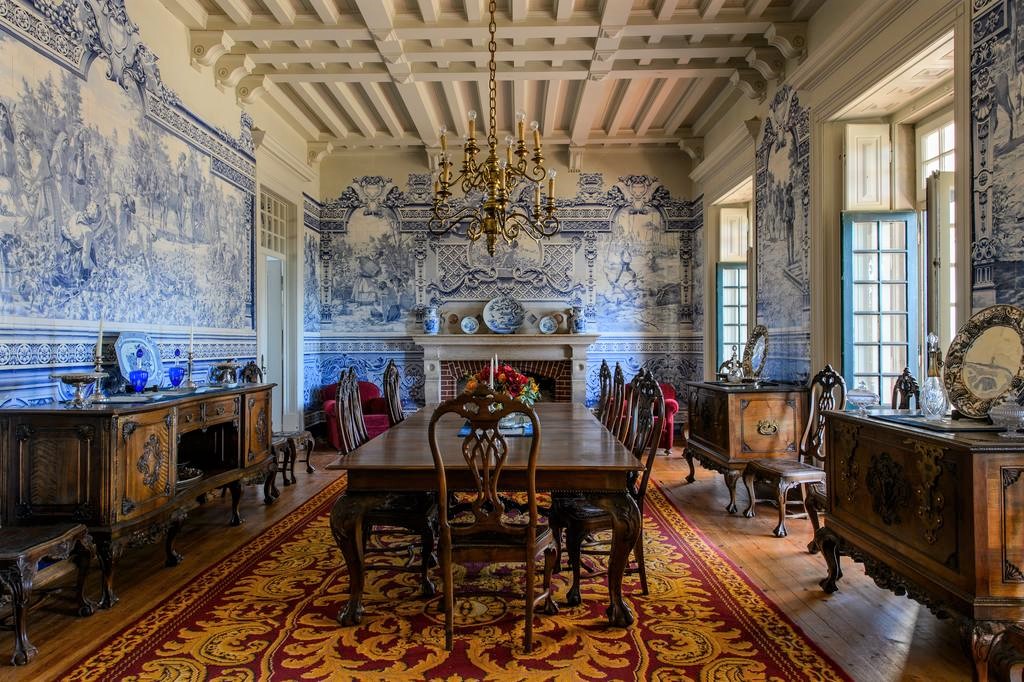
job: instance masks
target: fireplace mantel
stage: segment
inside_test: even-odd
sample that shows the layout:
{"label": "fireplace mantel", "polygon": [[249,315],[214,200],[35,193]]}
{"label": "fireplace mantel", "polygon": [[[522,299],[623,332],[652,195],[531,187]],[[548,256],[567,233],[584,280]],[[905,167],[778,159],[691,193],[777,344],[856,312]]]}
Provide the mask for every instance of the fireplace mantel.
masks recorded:
{"label": "fireplace mantel", "polygon": [[438,403],[441,399],[441,362],[448,360],[464,360],[486,362],[496,353],[500,361],[533,360],[570,360],[572,379],[572,402],[583,403],[586,398],[586,364],[589,346],[599,340],[599,334],[511,334],[507,335],[491,334],[470,335],[462,334],[439,334],[435,335],[414,335],[411,340],[424,349],[425,402]]}

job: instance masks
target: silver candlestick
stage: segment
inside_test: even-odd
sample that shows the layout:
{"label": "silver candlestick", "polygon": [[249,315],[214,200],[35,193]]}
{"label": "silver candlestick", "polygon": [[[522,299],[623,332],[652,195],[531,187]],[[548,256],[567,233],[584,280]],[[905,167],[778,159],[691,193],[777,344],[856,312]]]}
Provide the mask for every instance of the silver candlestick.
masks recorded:
{"label": "silver candlestick", "polygon": [[94,364],[93,373],[99,377],[96,379],[91,400],[93,402],[108,402],[108,397],[104,391],[102,384],[103,379],[109,375],[102,370],[102,354],[98,346],[94,352],[93,360]]}
{"label": "silver candlestick", "polygon": [[186,358],[187,360],[186,379],[182,385],[183,388],[188,389],[196,389],[197,385],[192,380],[192,376],[194,353],[191,349],[187,352]]}
{"label": "silver candlestick", "polygon": [[75,393],[73,397],[68,403],[69,407],[76,408],[84,408],[91,404],[92,400],[92,396],[87,396],[83,393],[85,387],[107,376],[106,372],[74,372],[63,374],[55,374],[51,376],[70,386],[74,387]]}

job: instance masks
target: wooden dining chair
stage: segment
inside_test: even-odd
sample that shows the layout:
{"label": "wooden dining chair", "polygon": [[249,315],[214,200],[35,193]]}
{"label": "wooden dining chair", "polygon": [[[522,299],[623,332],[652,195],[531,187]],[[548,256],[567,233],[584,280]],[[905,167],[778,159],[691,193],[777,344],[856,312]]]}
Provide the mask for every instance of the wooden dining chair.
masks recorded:
{"label": "wooden dining chair", "polygon": [[603,422],[608,407],[608,403],[611,395],[612,381],[611,371],[606,360],[603,359],[599,371],[599,388],[600,390],[598,402],[595,411],[595,415],[598,420]]}
{"label": "wooden dining chair", "polygon": [[607,405],[607,410],[603,420],[604,425],[615,434],[621,421],[621,416],[625,398],[625,376],[620,364],[616,362],[609,399]]}
{"label": "wooden dining chair", "polygon": [[353,392],[356,396],[354,401],[358,403],[358,389],[355,383],[351,372],[344,370],[340,373],[336,394],[335,420],[337,420],[340,437],[340,454],[345,455],[360,446],[365,440],[360,438],[360,432],[355,423],[356,416],[353,411]]}
{"label": "wooden dining chair", "polygon": [[745,516],[749,518],[754,516],[755,497],[754,488],[755,481],[763,481],[775,486],[779,517],[778,523],[773,532],[776,537],[785,537],[787,533],[785,523],[788,493],[795,486],[802,486],[802,500],[816,532],[818,527],[816,514],[812,514],[806,503],[812,487],[819,487],[824,495],[825,474],[823,467],[826,454],[823,447],[824,412],[830,410],[843,410],[846,403],[846,385],[844,379],[830,365],[826,366],[814,376],[809,385],[810,410],[798,450],[798,459],[763,459],[751,460],[744,469],[743,478],[749,501]]}
{"label": "wooden dining chair", "polygon": [[908,368],[905,368],[902,373],[893,384],[891,403],[892,409],[902,409],[909,410],[912,397],[916,408],[920,409],[920,388],[918,382]]}
{"label": "wooden dining chair", "polygon": [[361,396],[359,389],[359,383],[355,367],[350,367],[348,371],[348,383],[349,389],[346,396],[348,403],[348,411],[350,415],[350,420],[355,430],[357,443],[356,448],[369,440],[369,436],[366,427]]}
{"label": "wooden dining chair", "polygon": [[622,415],[616,435],[619,441],[628,448],[632,448],[632,443],[636,436],[639,396],[631,390],[633,385],[648,374],[647,370],[641,368],[624,390],[625,399],[622,411]]}
{"label": "wooden dining chair", "polygon": [[387,404],[387,408],[390,425],[393,426],[401,422],[405,419],[404,411],[401,403],[400,390],[400,377],[398,369],[393,359],[389,359],[383,376],[384,392],[384,397]]}
{"label": "wooden dining chair", "polygon": [[[529,653],[532,649],[534,608],[540,607],[548,614],[557,613],[557,608],[551,596],[551,576],[554,566],[555,552],[550,527],[539,519],[536,485],[536,471],[541,439],[541,425],[533,408],[480,384],[473,392],[460,395],[439,405],[429,421],[428,437],[438,481],[439,557],[444,587],[445,647],[452,651],[454,620],[453,562],[524,563],[526,568],[524,649]],[[499,494],[501,474],[506,467],[509,449],[506,439],[498,427],[499,419],[514,414],[526,415],[532,427],[532,436],[522,436],[529,439],[525,479],[527,503],[526,519],[508,517],[504,498]],[[465,421],[469,423],[469,433],[461,442],[461,463],[466,464],[474,488],[468,492],[468,512],[451,518],[447,468],[460,459],[451,453],[443,453],[437,433],[459,428]],[[535,593],[536,562],[542,554],[544,558],[543,589],[539,597]],[[451,414],[458,419],[441,419]]]}
{"label": "wooden dining chair", "polygon": [[[566,529],[566,542],[573,574],[573,584],[567,595],[569,605],[577,605],[581,602],[580,585],[582,576],[581,561],[582,555],[610,555],[610,548],[606,542],[589,542],[584,548],[584,540],[598,532],[613,529],[613,519],[607,512],[588,503],[585,498],[569,496],[553,496],[549,521],[556,540],[556,566],[560,564],[562,530]],[[643,471],[627,478],[627,491],[637,505],[643,518],[644,502],[665,419],[664,397],[659,384],[650,372],[640,371],[630,383],[630,395],[637,396],[628,419],[635,421],[628,447],[633,455],[642,463]],[[642,594],[649,594],[643,547],[643,526],[642,521],[636,543],[632,551],[637,566],[626,568],[627,572],[639,573]],[[594,571],[584,577],[592,577],[607,571]]]}

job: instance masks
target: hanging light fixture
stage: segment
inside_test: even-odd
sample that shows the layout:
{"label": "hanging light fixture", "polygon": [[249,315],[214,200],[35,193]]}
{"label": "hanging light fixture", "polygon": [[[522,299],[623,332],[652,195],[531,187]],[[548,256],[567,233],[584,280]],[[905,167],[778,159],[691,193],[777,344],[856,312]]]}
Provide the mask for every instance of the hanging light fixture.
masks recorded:
{"label": "hanging light fixture", "polygon": [[[496,126],[496,1],[489,2],[489,126],[487,132],[487,155],[482,162],[477,162],[476,111],[468,111],[468,134],[463,149],[462,165],[457,177],[452,176],[453,163],[447,150],[447,129],[440,128],[440,153],[437,164],[438,170],[434,185],[434,199],[428,228],[434,235],[443,235],[465,224],[465,235],[473,242],[485,236],[488,253],[493,256],[498,235],[510,244],[523,231],[535,238],[550,237],[558,232],[560,225],[555,213],[554,190],[555,170],[544,170],[539,124],[535,121],[530,124],[533,140],[532,156],[527,160],[528,152],[525,139],[526,113],[516,113],[516,137],[507,135],[504,158],[499,160]],[[516,188],[525,183],[533,184],[532,207],[526,210],[510,205],[510,197]],[[450,201],[455,186],[466,196],[477,190],[483,194],[483,202],[475,206],[469,203],[457,209]],[[546,175],[548,182],[546,202],[542,203],[541,184]]]}

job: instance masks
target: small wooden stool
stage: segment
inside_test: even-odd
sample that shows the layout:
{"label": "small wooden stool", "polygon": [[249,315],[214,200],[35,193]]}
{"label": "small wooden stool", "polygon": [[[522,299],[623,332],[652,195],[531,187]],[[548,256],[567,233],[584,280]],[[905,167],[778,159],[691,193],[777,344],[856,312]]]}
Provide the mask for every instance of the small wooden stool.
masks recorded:
{"label": "small wooden stool", "polygon": [[306,430],[297,430],[299,431],[283,432],[276,434],[287,439],[291,450],[291,464],[290,469],[292,482],[296,481],[295,477],[294,468],[298,455],[300,449],[304,450],[305,456],[306,472],[311,473],[315,472],[315,468],[310,464],[310,457],[315,445],[315,441],[311,433]]}
{"label": "small wooden stool", "polygon": [[278,433],[273,433],[271,441],[270,450],[273,463],[268,470],[267,479],[264,486],[265,498],[265,503],[269,504],[280,495],[276,485],[276,477],[278,472],[282,474],[283,486],[291,485],[288,474],[291,463],[292,449],[286,437]]}
{"label": "small wooden stool", "polygon": [[0,528],[0,585],[12,594],[15,643],[12,665],[26,665],[38,651],[28,640],[26,617],[39,561],[46,558],[63,560],[72,557],[78,568],[77,584],[78,616],[91,616],[95,606],[84,596],[85,582],[94,549],[93,540],[83,524],[63,524],[48,526],[16,526]]}

